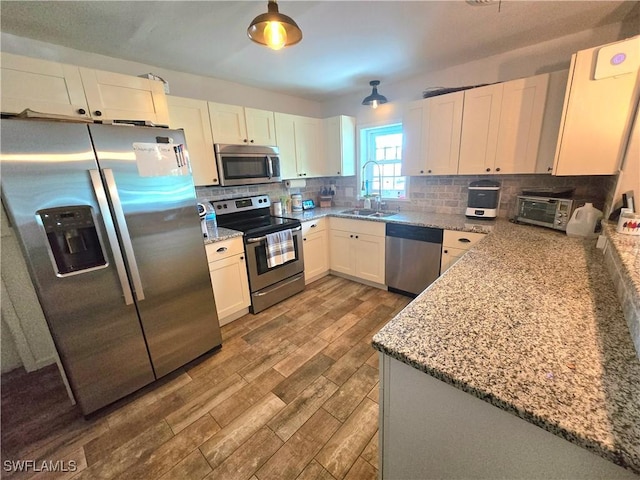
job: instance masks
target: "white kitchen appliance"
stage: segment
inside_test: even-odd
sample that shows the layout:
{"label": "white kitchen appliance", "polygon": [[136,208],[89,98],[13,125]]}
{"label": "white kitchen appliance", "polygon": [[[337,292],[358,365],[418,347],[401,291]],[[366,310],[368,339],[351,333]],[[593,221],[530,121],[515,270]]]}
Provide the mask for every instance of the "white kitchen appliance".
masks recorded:
{"label": "white kitchen appliance", "polygon": [[468,188],[468,203],[465,216],[475,218],[487,218],[491,219],[496,218],[500,199],[500,183],[488,180],[482,180],[471,182]]}

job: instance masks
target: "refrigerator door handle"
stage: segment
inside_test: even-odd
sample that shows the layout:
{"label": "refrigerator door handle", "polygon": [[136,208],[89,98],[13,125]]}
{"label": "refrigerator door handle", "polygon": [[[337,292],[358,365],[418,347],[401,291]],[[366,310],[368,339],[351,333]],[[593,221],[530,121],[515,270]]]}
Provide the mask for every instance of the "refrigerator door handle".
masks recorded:
{"label": "refrigerator door handle", "polygon": [[139,271],[125,217],[112,169],[106,168],[102,170],[106,181],[107,187],[112,203],[116,220],[127,259],[137,301],[141,301],[145,298]]}
{"label": "refrigerator door handle", "polygon": [[101,180],[100,174],[98,170],[89,170],[90,175],[93,187],[106,230],[108,239],[110,243],[116,269],[122,288],[126,305],[133,305],[133,295],[129,283],[122,254],[120,250],[114,223],[110,212],[105,190]]}

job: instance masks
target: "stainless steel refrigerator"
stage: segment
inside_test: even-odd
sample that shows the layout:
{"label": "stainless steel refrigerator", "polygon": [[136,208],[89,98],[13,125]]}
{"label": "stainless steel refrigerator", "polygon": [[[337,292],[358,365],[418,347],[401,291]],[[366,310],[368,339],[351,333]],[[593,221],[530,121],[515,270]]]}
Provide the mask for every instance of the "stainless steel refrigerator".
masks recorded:
{"label": "stainless steel refrigerator", "polygon": [[22,248],[35,288],[72,389],[83,413],[88,414],[152,382],[221,344],[221,338],[183,132],[158,128],[69,123],[29,120],[2,120],[0,165],[2,200]]}

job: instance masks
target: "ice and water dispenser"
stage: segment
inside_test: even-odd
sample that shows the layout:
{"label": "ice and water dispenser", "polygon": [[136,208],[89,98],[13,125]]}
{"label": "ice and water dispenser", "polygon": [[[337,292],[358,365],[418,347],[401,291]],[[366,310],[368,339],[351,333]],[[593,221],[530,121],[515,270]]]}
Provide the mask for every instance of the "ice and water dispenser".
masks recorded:
{"label": "ice and water dispenser", "polygon": [[107,266],[103,248],[96,229],[93,213],[90,206],[67,206],[40,210],[36,213],[45,231],[47,237],[50,257],[58,276],[65,276]]}

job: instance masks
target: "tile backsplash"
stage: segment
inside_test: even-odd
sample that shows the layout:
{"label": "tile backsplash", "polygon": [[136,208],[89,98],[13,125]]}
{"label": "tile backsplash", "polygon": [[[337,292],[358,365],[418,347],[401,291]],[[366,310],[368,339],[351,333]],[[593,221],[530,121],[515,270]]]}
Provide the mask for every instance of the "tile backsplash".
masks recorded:
{"label": "tile backsplash", "polygon": [[[468,186],[471,182],[487,178],[501,183],[501,199],[499,209],[499,217],[508,218],[514,215],[517,195],[521,194],[523,188],[537,187],[549,188],[568,187],[575,188],[575,196],[593,202],[595,207],[604,211],[605,203],[610,202],[610,193],[615,187],[615,176],[575,176],[557,177],[549,175],[529,175],[472,176],[453,176],[409,177],[409,198],[397,201],[391,200],[387,201],[387,209],[456,214],[464,214],[467,204]],[[349,208],[358,205],[360,189],[355,177],[327,177],[323,178],[306,179],[306,187],[287,189],[284,183],[270,184],[241,187],[196,187],[199,201],[215,200],[263,194],[269,195],[272,200],[288,197],[293,193],[301,193],[305,199],[310,198],[318,202],[318,196],[322,188],[334,185],[336,193],[333,199],[333,206]]]}

